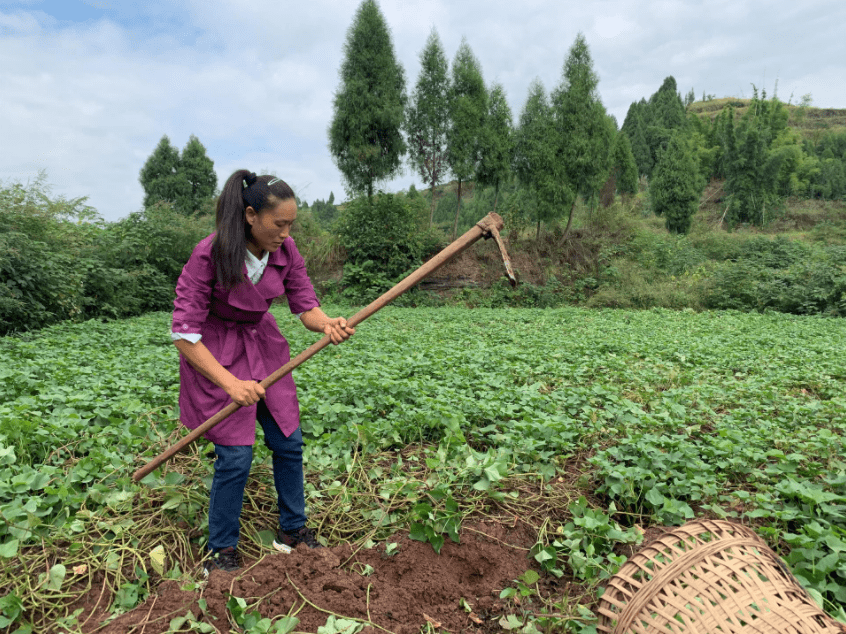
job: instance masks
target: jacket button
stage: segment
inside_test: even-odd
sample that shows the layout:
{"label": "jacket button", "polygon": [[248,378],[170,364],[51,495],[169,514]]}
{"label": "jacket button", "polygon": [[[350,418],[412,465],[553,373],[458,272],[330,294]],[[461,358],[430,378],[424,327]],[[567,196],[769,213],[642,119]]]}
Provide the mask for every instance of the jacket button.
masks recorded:
{"label": "jacket button", "polygon": [[252,329],[252,334],[256,334],[257,330],[256,332],[256,329]]}

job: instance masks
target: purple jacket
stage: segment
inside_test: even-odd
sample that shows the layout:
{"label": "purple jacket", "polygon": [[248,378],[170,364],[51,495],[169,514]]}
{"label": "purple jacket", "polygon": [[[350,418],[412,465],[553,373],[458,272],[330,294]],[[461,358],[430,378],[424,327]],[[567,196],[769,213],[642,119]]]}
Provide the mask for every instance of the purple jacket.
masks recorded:
{"label": "purple jacket", "polygon": [[[212,234],[198,244],[184,267],[177,284],[172,326],[173,333],[202,333],[202,342],[222,365],[240,380],[262,380],[290,360],[289,347],[269,309],[274,298],[286,294],[292,314],[302,313],[320,305],[306,271],[305,264],[292,239],[288,237],[277,251],[270,254],[268,263],[260,282],[255,285],[248,281],[231,291],[226,291],[216,281],[215,267],[211,256]],[[196,428],[232,401],[227,394],[201,374],[180,355],[180,419],[190,429]],[[267,390],[265,402],[281,430],[287,437],[299,427],[299,408],[294,381],[290,373]],[[241,408],[205,434],[207,440],[223,445],[251,445],[255,442],[256,405]]]}

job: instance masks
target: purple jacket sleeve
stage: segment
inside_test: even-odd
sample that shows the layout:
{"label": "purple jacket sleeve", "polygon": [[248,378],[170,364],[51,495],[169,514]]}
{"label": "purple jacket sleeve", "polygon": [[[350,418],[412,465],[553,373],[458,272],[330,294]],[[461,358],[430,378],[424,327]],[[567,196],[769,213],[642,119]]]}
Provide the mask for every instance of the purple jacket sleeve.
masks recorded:
{"label": "purple jacket sleeve", "polygon": [[295,314],[300,314],[320,305],[312,284],[306,270],[305,263],[293,240],[289,237],[284,244],[286,248],[290,266],[285,281],[285,292],[291,312]]}
{"label": "purple jacket sleeve", "polygon": [[177,282],[172,325],[172,332],[184,334],[199,334],[208,314],[215,277],[215,270],[211,257],[211,236],[202,241],[196,246],[184,268]]}

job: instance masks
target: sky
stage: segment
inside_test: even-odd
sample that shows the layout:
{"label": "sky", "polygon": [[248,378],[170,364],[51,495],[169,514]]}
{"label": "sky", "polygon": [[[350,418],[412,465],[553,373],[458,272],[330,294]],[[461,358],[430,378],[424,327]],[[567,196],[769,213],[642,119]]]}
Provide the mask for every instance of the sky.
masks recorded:
{"label": "sky", "polygon": [[[328,149],[328,134],[345,41],[359,1],[201,0],[0,0],[0,183],[32,182],[43,170],[55,196],[84,197],[106,221],[116,221],[142,208],[143,192],[137,175],[164,134],[181,150],[193,133],[205,145],[221,185],[236,168],[275,174],[286,180],[303,200],[347,199],[343,181]],[[585,35],[599,80],[598,91],[607,110],[622,124],[630,104],[654,93],[667,76],[673,75],[683,96],[693,89],[698,100],[705,93],[719,97],[751,97],[754,85],[793,104],[809,93],[816,107],[846,108],[846,2],[839,0],[784,1],[571,0],[380,0],[379,5],[391,31],[396,57],[404,68],[408,93],[417,81],[420,54],[432,29],[436,29],[451,63],[463,36],[480,62],[486,84],[503,84],[516,123],[533,80],[538,77],[548,92],[560,84],[564,61],[579,31]],[[406,167],[404,175],[382,185],[386,192],[424,186],[419,176]]]}

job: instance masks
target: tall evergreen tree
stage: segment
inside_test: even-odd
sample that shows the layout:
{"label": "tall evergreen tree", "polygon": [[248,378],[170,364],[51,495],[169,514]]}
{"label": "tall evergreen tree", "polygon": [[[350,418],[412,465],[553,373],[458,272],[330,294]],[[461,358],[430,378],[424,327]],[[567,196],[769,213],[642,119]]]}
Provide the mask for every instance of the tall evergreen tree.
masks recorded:
{"label": "tall evergreen tree", "polygon": [[450,169],[458,182],[457,197],[458,204],[451,237],[455,238],[460,213],[462,184],[476,174],[480,157],[481,140],[487,112],[487,96],[480,64],[470,48],[465,38],[463,38],[452,65],[451,121],[447,136],[448,147],[447,158]]}
{"label": "tall evergreen tree", "polygon": [[615,140],[614,153],[612,159],[613,167],[616,177],[617,189],[624,194],[634,194],[637,192],[638,178],[638,169],[632,151],[631,144],[628,137],[624,132],[620,131],[617,135]]}
{"label": "tall evergreen tree", "polygon": [[158,202],[170,202],[176,205],[178,201],[183,200],[190,190],[188,180],[180,170],[180,159],[179,150],[173,145],[165,134],[140,171],[139,179],[145,193],[143,204],[147,208]]}
{"label": "tall evergreen tree", "polygon": [[521,112],[518,126],[515,132],[514,163],[514,171],[520,184],[532,192],[534,199],[535,220],[537,225],[536,238],[540,235],[541,223],[554,217],[556,197],[563,198],[574,195],[563,182],[561,166],[556,157],[557,145],[551,107],[543,85],[539,79],[535,79],[530,85],[526,102]]}
{"label": "tall evergreen tree", "polygon": [[507,178],[510,172],[514,147],[512,113],[506,99],[504,89],[501,84],[495,83],[491,88],[488,98],[488,110],[486,120],[481,139],[480,159],[476,177],[477,183],[486,186],[491,186],[495,187],[494,208],[495,213],[501,183]]}
{"label": "tall evergreen tree", "polygon": [[681,98],[677,91],[677,85],[674,77],[668,76],[657,91],[650,97],[647,107],[649,112],[647,125],[645,129],[645,138],[650,154],[650,159],[653,169],[657,165],[660,155],[667,147],[670,139],[676,130],[683,128],[686,122],[684,106]]}
{"label": "tall evergreen tree", "polygon": [[447,148],[447,135],[450,119],[450,80],[448,72],[448,62],[437,31],[433,28],[420,55],[421,70],[407,109],[406,129],[409,142],[409,162],[413,168],[430,187],[431,193],[430,227],[436,205],[435,192],[436,185],[443,180],[448,170],[446,154]]}
{"label": "tall evergreen tree", "polygon": [[673,76],[667,76],[661,86],[648,100],[642,99],[631,104],[622,128],[628,135],[632,145],[632,151],[641,175],[650,176],[658,160],[659,155],[666,148],[673,131],[686,127],[686,118],[684,102],[677,90],[677,85]]}
{"label": "tall evergreen tree", "polygon": [[199,211],[211,212],[211,207],[217,184],[217,177],[214,170],[214,162],[206,155],[206,149],[196,136],[191,135],[180,156],[179,170],[184,176],[187,183],[187,189],[183,196],[177,200],[177,209],[188,216]]}
{"label": "tall evergreen tree", "polygon": [[[616,127],[612,118],[607,114],[597,91],[598,80],[584,35],[579,33],[565,61],[561,85],[552,94],[552,108],[559,144],[558,158],[562,165],[565,178],[570,189],[588,201],[596,195],[608,176]],[[575,201],[573,197],[565,230],[565,236],[571,226]]]}
{"label": "tall evergreen tree", "polygon": [[622,130],[630,139],[632,151],[638,170],[638,175],[648,175],[652,168],[652,155],[646,141],[646,124],[644,117],[648,115],[648,106],[644,98],[638,102],[633,102],[630,106],[623,124]]}
{"label": "tall evergreen tree", "polygon": [[735,116],[733,106],[730,105],[722,111],[718,119],[719,123],[718,130],[718,134],[720,138],[720,152],[716,164],[717,176],[724,178],[732,171],[734,162],[737,157],[737,139],[735,129]]}
{"label": "tall evergreen tree", "polygon": [[692,87],[685,97],[684,101],[684,105],[685,109],[686,109],[696,101],[694,89]]}
{"label": "tall evergreen tree", "polygon": [[676,233],[687,233],[690,227],[692,218],[698,207],[700,192],[697,186],[699,181],[696,162],[682,134],[678,132],[670,138],[667,149],[663,151],[653,173],[649,186],[650,198],[654,214],[664,217],[668,231]]}
{"label": "tall evergreen tree", "polygon": [[660,88],[650,97],[649,104],[652,114],[652,125],[667,129],[673,130],[683,127],[686,121],[684,104],[677,90],[677,83],[673,76],[668,76],[663,82]]}
{"label": "tall evergreen tree", "polygon": [[329,132],[329,147],[351,193],[366,193],[371,201],[375,183],[391,178],[400,170],[402,157],[407,149],[400,130],[404,121],[406,100],[404,71],[396,59],[388,26],[375,0],[363,0],[358,9],[344,45],[345,58],[340,70],[340,85],[334,97],[334,113]]}

